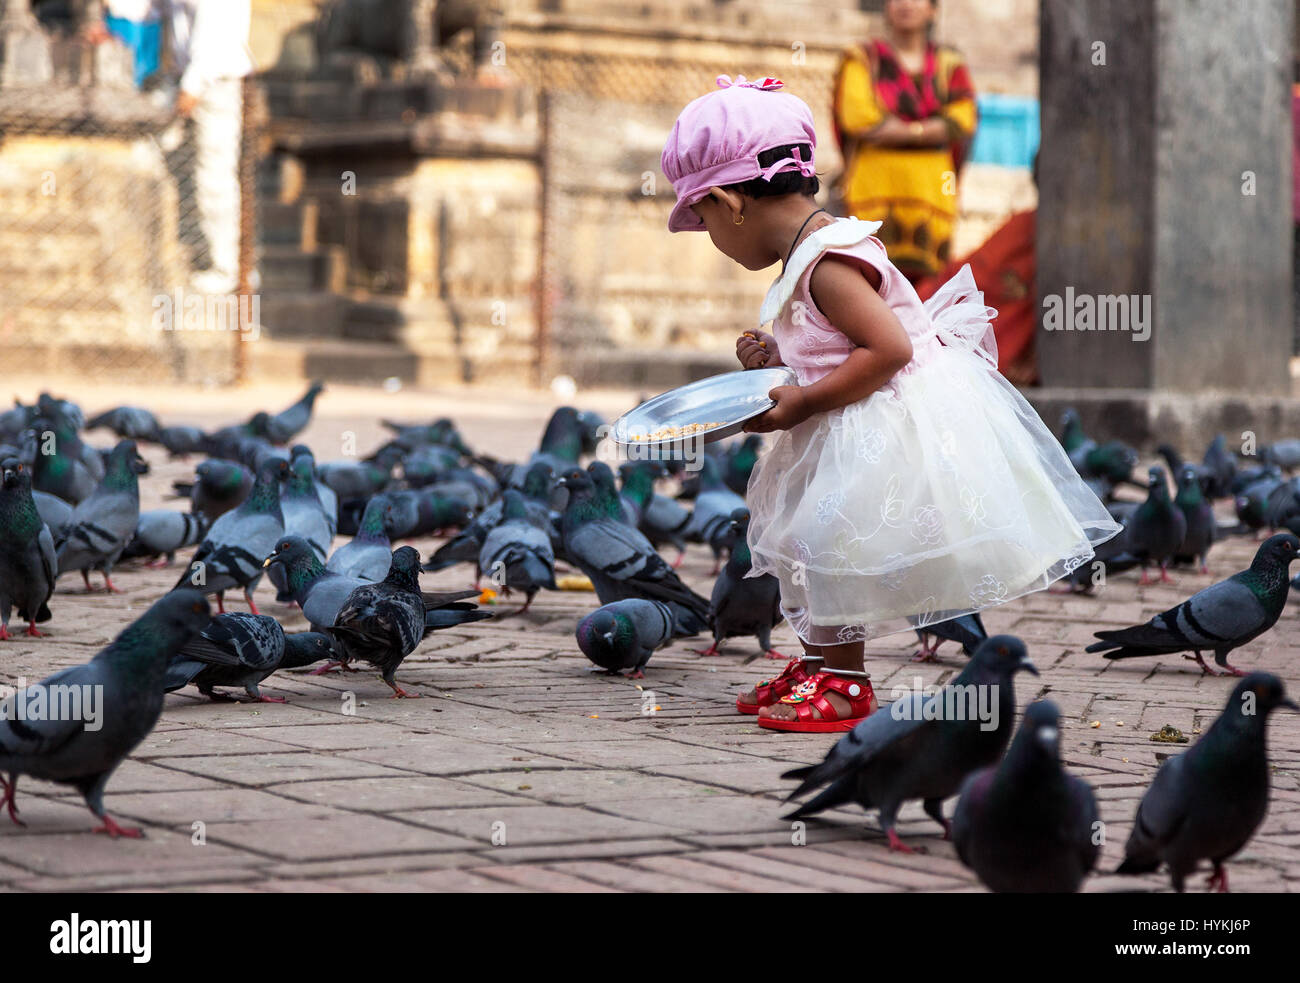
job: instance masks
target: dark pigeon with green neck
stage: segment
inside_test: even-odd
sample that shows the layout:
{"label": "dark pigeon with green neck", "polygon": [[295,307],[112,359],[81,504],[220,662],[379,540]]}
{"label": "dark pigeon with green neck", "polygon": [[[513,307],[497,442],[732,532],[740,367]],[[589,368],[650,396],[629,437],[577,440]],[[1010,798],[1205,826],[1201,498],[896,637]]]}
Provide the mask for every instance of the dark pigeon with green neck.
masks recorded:
{"label": "dark pigeon with green neck", "polygon": [[713,552],[715,564],[712,573],[716,576],[721,566],[723,553],[731,547],[735,537],[731,522],[731,516],[736,510],[745,508],[744,499],[725,485],[719,464],[712,458],[706,455],[701,460],[699,491],[695,496],[694,509],[691,521],[686,528],[686,537],[689,541],[707,543]]}
{"label": "dark pigeon with green neck", "polygon": [[1014,636],[999,635],[982,642],[961,674],[937,692],[916,691],[866,717],[833,747],[822,763],[789,771],[781,777],[801,781],[787,801],[824,785],[826,790],[784,818],[794,820],[854,801],[866,809],[876,808],[892,849],[913,852],[898,839],[895,828],[898,811],[906,801],[921,799],[926,813],[948,831],[949,825],[942,815],[942,802],[957,792],[968,774],[997,761],[1012,736],[1015,714],[1014,675],[1022,669],[1037,675],[1023,642]]}
{"label": "dark pigeon with green neck", "polygon": [[1238,683],[1219,718],[1189,751],[1165,761],[1140,803],[1125,850],[1125,858],[1116,873],[1135,874],[1155,872],[1162,863],[1168,866],[1174,891],[1183,892],[1185,879],[1202,860],[1210,860],[1214,870],[1207,884],[1223,893],[1229,890],[1225,862],[1245,846],[1267,814],[1271,775],[1267,753],[1266,730],[1270,712],[1280,707],[1300,711],[1296,703],[1286,697],[1282,680],[1268,673],[1251,673]]}
{"label": "dark pigeon with green neck", "polygon": [[697,634],[707,626],[708,601],[688,588],[656,551],[644,535],[621,520],[621,510],[617,496],[598,496],[590,474],[581,469],[573,469],[564,476],[563,483],[569,490],[569,499],[562,517],[561,532],[565,556],[589,577],[602,604],[629,598],[642,598],[664,602],[671,610],[680,637]]}
{"label": "dark pigeon with green neck", "polygon": [[368,500],[357,532],[351,541],[339,547],[328,560],[327,569],[343,576],[352,577],[371,582],[381,580],[387,575],[391,561],[391,544],[388,531],[389,518],[393,504],[387,495],[381,493]]}
{"label": "dark pigeon with green neck", "polygon": [[[7,805],[11,819],[19,823],[15,801],[17,779],[23,775],[76,787],[102,825],[98,830],[114,836],[141,836],[141,830],[120,828],[105,812],[102,798],[109,777],[133,749],[151,732],[160,715],[164,699],[163,681],[170,658],[206,626],[210,619],[209,604],[197,591],[185,589],[167,593],[86,664],[65,669],[9,697],[0,706],[0,773],[8,774],[8,780],[0,779],[0,805]],[[32,709],[39,705],[68,707],[72,712],[36,717]]]}
{"label": "dark pigeon with green neck", "polygon": [[1100,856],[1099,814],[1095,796],[1088,783],[1063,771],[1060,760],[1061,725],[1059,708],[1049,700],[1030,704],[1003,762],[976,772],[965,782],[952,820],[952,840],[959,858],[992,891],[1002,893],[1076,893]]}
{"label": "dark pigeon with green neck", "polygon": [[757,637],[761,654],[774,659],[788,658],[771,648],[770,631],[783,620],[780,604],[780,586],[776,577],[770,574],[751,577],[752,559],[747,539],[750,514],[747,509],[741,508],[734,511],[730,517],[733,545],[730,557],[714,583],[709,612],[709,620],[714,642],[701,655],[717,655],[724,639],[741,636]]}
{"label": "dark pigeon with green neck", "polygon": [[219,611],[224,612],[223,594],[226,589],[242,588],[251,611],[259,614],[251,595],[263,573],[263,560],[283,535],[284,527],[279,494],[280,483],[288,476],[288,463],[282,459],[270,458],[261,464],[257,479],[247,499],[237,508],[224,514],[213,523],[187,570],[177,583],[177,587],[190,586],[206,594],[216,592]]}
{"label": "dark pigeon with green neck", "polygon": [[1103,652],[1108,660],[1191,652],[1183,657],[1196,661],[1204,673],[1221,675],[1203,662],[1202,651],[1213,650],[1216,664],[1235,676],[1244,673],[1227,662],[1227,654],[1264,633],[1275,624],[1285,606],[1289,588],[1289,564],[1296,559],[1300,539],[1290,534],[1277,534],[1261,544],[1250,567],[1193,595],[1187,600],[1140,625],[1122,629],[1095,632],[1099,641],[1088,646],[1086,652]]}
{"label": "dark pigeon with green neck", "polygon": [[52,534],[41,518],[32,495],[30,471],[16,457],[0,462],[0,640],[10,639],[8,625],[12,608],[16,607],[20,617],[28,621],[26,634],[33,637],[43,636],[34,626],[51,618],[48,602],[53,593],[58,567]]}
{"label": "dark pigeon with green neck", "polygon": [[513,488],[505,490],[502,501],[502,519],[486,536],[478,558],[479,577],[489,577],[496,586],[504,591],[517,590],[525,593],[525,603],[515,614],[526,612],[540,588],[557,590],[554,573],[555,558],[551,543],[549,518],[543,520],[529,510],[527,502],[521,492]]}
{"label": "dark pigeon with green neck", "polygon": [[1165,567],[1181,546],[1186,533],[1186,519],[1170,498],[1164,470],[1156,465],[1148,471],[1148,496],[1125,524],[1128,550],[1142,562],[1141,584],[1149,581],[1147,566],[1153,563],[1159,565],[1161,582],[1171,582]]}
{"label": "dark pigeon with green neck", "polygon": [[1211,503],[1203,491],[1201,475],[1190,465],[1185,465],[1179,475],[1179,489],[1173,503],[1183,514],[1187,528],[1182,543],[1173,558],[1175,563],[1199,565],[1200,573],[1208,573],[1207,562],[1208,552],[1216,537],[1217,521]]}
{"label": "dark pigeon with green neck", "polygon": [[676,569],[684,558],[686,547],[686,531],[691,521],[691,512],[676,501],[655,491],[656,479],[667,474],[661,462],[636,461],[622,464],[619,469],[622,480],[622,494],[637,506],[640,517],[638,527],[656,548],[666,545],[674,546],[679,553],[672,565]]}
{"label": "dark pigeon with green neck", "polygon": [[627,599],[604,605],[582,619],[576,627],[575,636],[579,649],[596,665],[612,675],[629,670],[629,678],[643,678],[646,665],[654,651],[670,643],[675,638],[676,628],[671,610],[661,602],[642,599]]}

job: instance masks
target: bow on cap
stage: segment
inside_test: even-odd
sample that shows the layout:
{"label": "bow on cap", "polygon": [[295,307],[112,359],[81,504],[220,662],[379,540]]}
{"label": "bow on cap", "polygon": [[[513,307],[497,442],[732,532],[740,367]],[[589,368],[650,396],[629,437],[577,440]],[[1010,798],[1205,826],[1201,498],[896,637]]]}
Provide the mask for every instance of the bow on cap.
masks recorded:
{"label": "bow on cap", "polygon": [[743,75],[738,76],[734,81],[728,75],[719,75],[716,80],[718,87],[723,88],[735,86],[755,88],[765,91],[775,91],[781,89],[784,85],[783,81],[769,76],[757,81],[747,81]]}

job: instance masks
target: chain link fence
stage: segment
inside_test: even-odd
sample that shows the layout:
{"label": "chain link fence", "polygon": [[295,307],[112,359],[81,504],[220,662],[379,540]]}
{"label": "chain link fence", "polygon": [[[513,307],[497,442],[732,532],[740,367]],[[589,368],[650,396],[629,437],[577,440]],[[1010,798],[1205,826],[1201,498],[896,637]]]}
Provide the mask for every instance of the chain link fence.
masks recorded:
{"label": "chain link fence", "polygon": [[[239,273],[214,276],[211,246],[198,200],[198,182],[214,183],[199,147],[196,119],[179,117],[165,67],[147,79],[137,77],[129,44],[81,17],[81,4],[9,0],[0,3],[4,53],[0,66],[0,345],[10,372],[140,381],[232,382],[237,374],[239,347],[256,329],[256,300],[240,290]],[[236,213],[224,221],[239,234],[240,177],[230,170],[224,195]],[[242,111],[236,81],[233,111]],[[225,156],[236,159],[242,148],[234,146]]]}

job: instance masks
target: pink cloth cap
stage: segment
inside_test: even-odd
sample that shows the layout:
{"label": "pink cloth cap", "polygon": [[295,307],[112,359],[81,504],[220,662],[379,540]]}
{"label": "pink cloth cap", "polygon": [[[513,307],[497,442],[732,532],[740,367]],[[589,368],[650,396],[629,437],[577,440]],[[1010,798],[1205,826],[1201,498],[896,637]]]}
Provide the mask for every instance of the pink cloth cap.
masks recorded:
{"label": "pink cloth cap", "polygon": [[741,183],[758,177],[769,182],[775,173],[796,170],[808,177],[816,173],[813,159],[803,160],[799,152],[762,169],[758,163],[758,154],[774,147],[804,143],[815,149],[816,139],[812,113],[806,102],[791,94],[779,91],[784,83],[772,77],[750,82],[740,75],[734,82],[724,74],[717,79],[719,89],[695,99],[685,107],[676,120],[661,156],[661,168],[676,192],[677,200],[667,223],[670,231],[702,231],[705,226],[690,206],[705,197],[710,187]]}

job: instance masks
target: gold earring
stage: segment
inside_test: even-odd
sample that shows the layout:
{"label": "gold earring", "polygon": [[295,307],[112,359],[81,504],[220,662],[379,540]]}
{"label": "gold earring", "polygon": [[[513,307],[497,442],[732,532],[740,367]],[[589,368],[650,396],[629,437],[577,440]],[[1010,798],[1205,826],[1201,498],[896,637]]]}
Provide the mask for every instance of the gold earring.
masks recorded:
{"label": "gold earring", "polygon": [[737,226],[743,225],[745,218],[742,212],[737,219],[733,219],[733,224]]}

